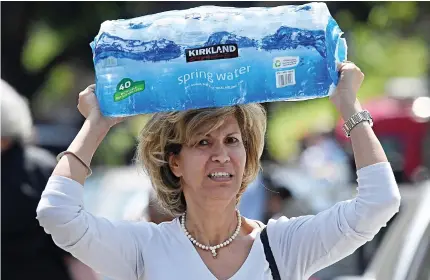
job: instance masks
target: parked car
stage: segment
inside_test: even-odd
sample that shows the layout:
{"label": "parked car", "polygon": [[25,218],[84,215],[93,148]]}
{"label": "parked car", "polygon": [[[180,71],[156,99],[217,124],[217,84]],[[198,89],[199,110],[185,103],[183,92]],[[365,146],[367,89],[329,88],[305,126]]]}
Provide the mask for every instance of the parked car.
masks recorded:
{"label": "parked car", "polygon": [[[382,97],[369,101],[362,106],[371,113],[373,120],[373,130],[380,141],[394,170],[397,181],[403,183],[412,183],[430,179],[430,97],[423,96],[416,98]],[[343,120],[339,120],[334,132],[338,142],[342,144],[350,156],[351,168],[355,168],[350,141],[346,138],[342,130]]]}
{"label": "parked car", "polygon": [[359,276],[344,276],[336,277],[335,280],[430,280],[430,181],[426,181],[415,188],[405,187],[401,188],[402,201],[400,210],[396,217],[388,228],[363,274]]}

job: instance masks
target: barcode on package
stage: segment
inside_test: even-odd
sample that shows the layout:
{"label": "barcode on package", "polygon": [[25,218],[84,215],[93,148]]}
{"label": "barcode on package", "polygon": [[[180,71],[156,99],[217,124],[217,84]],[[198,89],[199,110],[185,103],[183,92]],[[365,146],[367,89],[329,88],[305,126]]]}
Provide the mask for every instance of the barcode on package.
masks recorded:
{"label": "barcode on package", "polygon": [[280,71],[276,72],[276,87],[279,88],[285,87],[290,85],[294,85],[296,84],[295,77],[295,71],[294,69],[292,70]]}

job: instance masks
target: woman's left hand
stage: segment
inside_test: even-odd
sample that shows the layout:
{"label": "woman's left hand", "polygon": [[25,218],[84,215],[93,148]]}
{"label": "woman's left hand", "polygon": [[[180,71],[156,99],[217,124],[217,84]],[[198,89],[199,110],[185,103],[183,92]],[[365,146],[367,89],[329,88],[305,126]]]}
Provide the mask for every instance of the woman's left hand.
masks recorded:
{"label": "woman's left hand", "polygon": [[362,110],[361,106],[357,99],[357,93],[364,79],[364,75],[359,68],[354,63],[350,62],[344,62],[339,65],[339,81],[335,91],[330,98],[330,99],[337,109],[342,116],[345,121],[355,113]]}

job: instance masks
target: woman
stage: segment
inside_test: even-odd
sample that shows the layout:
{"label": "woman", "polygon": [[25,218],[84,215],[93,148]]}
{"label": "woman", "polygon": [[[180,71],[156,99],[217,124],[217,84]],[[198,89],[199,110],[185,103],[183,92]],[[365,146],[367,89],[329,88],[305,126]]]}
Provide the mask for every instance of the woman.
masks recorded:
{"label": "woman", "polygon": [[[262,152],[266,122],[265,112],[260,105],[251,104],[225,108],[192,110],[184,112],[161,113],[155,114],[142,131],[138,151],[138,158],[148,171],[162,206],[178,217],[172,221],[158,225],[144,222],[113,222],[92,216],[84,210],[82,199],[84,183],[91,159],[98,146],[111,127],[122,120],[121,118],[106,118],[101,115],[91,86],[80,94],[78,108],[86,118],[84,125],[70,146],[67,153],[63,154],[44,192],[37,210],[37,217],[47,233],[51,234],[57,245],[69,252],[97,271],[112,278],[125,280],[132,279],[272,279],[272,272],[266,259],[263,245],[259,237],[263,227],[261,223],[241,217],[235,206],[246,187],[256,176],[259,169],[259,158]],[[400,195],[390,166],[383,151],[368,122],[360,122],[350,132],[356,160],[359,188],[358,196],[353,200],[341,202],[317,215],[289,219],[285,217],[269,222],[267,228],[268,239],[281,279],[306,279],[317,271],[347,256],[373,237],[399,209]],[[349,62],[340,65],[340,79],[336,93],[330,98],[345,120],[362,110],[356,96],[364,76],[358,67]]]}

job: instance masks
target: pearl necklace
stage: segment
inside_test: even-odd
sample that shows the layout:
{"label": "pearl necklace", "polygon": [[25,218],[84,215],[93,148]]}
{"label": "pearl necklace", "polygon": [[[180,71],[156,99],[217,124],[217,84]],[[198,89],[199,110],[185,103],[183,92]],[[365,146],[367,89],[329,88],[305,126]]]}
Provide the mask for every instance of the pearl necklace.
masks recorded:
{"label": "pearl necklace", "polygon": [[187,230],[185,226],[185,219],[186,213],[184,213],[181,217],[181,226],[187,237],[194,245],[204,250],[211,251],[212,253],[213,258],[217,258],[217,252],[216,250],[226,246],[228,245],[236,238],[240,231],[241,227],[241,217],[240,213],[238,209],[236,209],[237,216],[238,220],[238,224],[236,229],[232,236],[226,240],[224,242],[214,246],[206,245],[204,245],[200,243],[193,237],[191,235]]}

